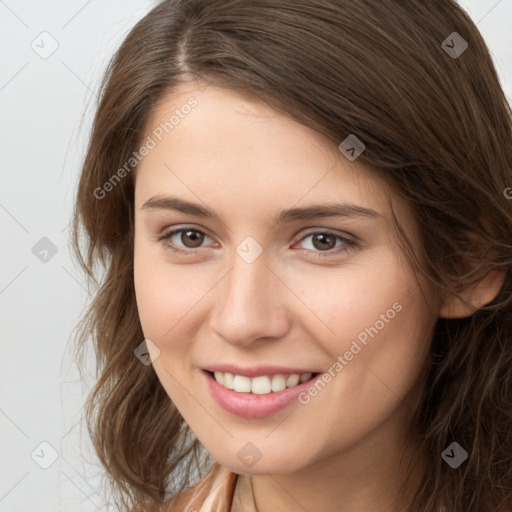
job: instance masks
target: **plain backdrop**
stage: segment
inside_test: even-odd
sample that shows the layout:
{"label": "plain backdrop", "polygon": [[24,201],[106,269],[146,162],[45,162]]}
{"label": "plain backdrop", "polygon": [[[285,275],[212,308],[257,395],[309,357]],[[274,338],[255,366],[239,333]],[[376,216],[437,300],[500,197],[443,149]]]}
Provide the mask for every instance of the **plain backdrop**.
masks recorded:
{"label": "plain backdrop", "polygon": [[[76,185],[89,134],[99,81],[108,61],[126,34],[157,2],[146,0],[72,0],[68,1],[0,0],[0,219],[1,235],[0,270],[1,350],[0,367],[0,512],[89,512],[114,510],[113,505],[108,506],[100,486],[101,467],[91,449],[82,417],[83,401],[94,380],[92,374],[82,381],[70,356],[72,331],[89,299],[83,278],[71,259],[69,248],[69,227]],[[489,45],[506,95],[512,99],[512,0],[466,0],[459,2],[469,13]]]}

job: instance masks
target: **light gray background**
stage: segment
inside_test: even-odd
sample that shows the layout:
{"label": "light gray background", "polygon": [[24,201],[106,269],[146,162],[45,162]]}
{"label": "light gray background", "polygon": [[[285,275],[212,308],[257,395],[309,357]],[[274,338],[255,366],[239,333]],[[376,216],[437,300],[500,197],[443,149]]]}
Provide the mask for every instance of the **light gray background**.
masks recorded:
{"label": "light gray background", "polygon": [[[113,505],[107,506],[100,485],[99,474],[103,470],[92,453],[80,408],[95,378],[91,375],[82,382],[71,358],[71,333],[88,299],[82,276],[71,259],[68,247],[69,225],[80,163],[85,151],[99,81],[109,59],[129,30],[157,2],[146,0],[74,0],[70,1],[0,0],[0,173],[0,224],[1,228],[0,295],[2,338],[0,365],[0,512],[52,511],[87,512],[114,510]],[[489,45],[507,96],[512,99],[512,0],[464,0],[459,2],[470,14]],[[57,251],[53,257],[48,253],[46,263],[37,258],[32,249],[44,236],[51,240]],[[57,458],[46,470],[40,467],[52,461],[52,454]],[[59,48],[50,56],[45,55],[57,44]]]}

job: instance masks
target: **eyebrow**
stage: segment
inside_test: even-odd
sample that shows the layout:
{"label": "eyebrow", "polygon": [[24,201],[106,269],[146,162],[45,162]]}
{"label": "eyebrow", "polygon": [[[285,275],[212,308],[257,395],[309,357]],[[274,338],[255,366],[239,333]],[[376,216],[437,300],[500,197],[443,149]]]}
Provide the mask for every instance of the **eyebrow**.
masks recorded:
{"label": "eyebrow", "polygon": [[[276,224],[290,222],[300,220],[306,220],[325,217],[381,217],[383,215],[372,209],[354,204],[344,203],[327,203],[304,207],[287,209],[279,211],[272,219]],[[212,210],[199,204],[183,200],[177,197],[171,196],[163,197],[155,196],[149,199],[142,205],[141,210],[151,209],[160,210],[172,210],[201,217],[215,219],[222,222],[220,216]]]}

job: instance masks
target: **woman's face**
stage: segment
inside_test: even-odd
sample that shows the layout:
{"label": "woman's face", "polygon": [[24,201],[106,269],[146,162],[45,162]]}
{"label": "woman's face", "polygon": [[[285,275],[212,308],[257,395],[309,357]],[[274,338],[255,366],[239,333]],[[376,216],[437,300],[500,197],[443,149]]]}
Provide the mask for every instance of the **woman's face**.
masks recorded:
{"label": "woman's face", "polygon": [[[289,473],[339,455],[369,437],[392,443],[403,439],[404,418],[428,350],[436,313],[428,308],[417,280],[393,242],[386,184],[357,160],[349,160],[330,139],[259,102],[212,85],[201,90],[192,83],[178,87],[154,109],[143,138],[147,150],[137,170],[135,197],[135,237],[134,278],[140,320],[157,374],[165,390],[197,437],[216,460],[240,474]],[[395,212],[414,243],[419,244],[411,210],[392,194]],[[224,386],[216,383],[206,369],[223,369]],[[313,379],[303,381],[289,374],[313,374]],[[328,204],[334,208],[330,215],[319,215]]]}

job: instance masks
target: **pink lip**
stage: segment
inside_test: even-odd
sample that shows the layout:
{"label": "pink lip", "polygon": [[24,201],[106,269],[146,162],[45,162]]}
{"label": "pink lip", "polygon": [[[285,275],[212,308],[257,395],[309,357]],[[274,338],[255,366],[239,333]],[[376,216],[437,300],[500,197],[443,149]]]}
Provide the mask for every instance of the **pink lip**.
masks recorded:
{"label": "pink lip", "polygon": [[245,368],[229,364],[220,364],[216,365],[211,365],[203,369],[213,372],[218,371],[225,373],[228,372],[237,375],[246,376],[251,378],[264,375],[271,376],[278,374],[288,375],[293,374],[297,374],[301,375],[304,373],[320,373],[320,370],[289,368],[279,366],[261,365],[248,368]]}
{"label": "pink lip", "polygon": [[209,389],[214,398],[221,407],[227,411],[238,416],[249,418],[262,418],[271,415],[284,408],[294,401],[301,393],[306,391],[316,380],[322,377],[321,373],[311,379],[291,388],[287,388],[281,391],[262,395],[250,393],[240,393],[226,388],[217,382],[211,374],[207,371],[203,370]]}

